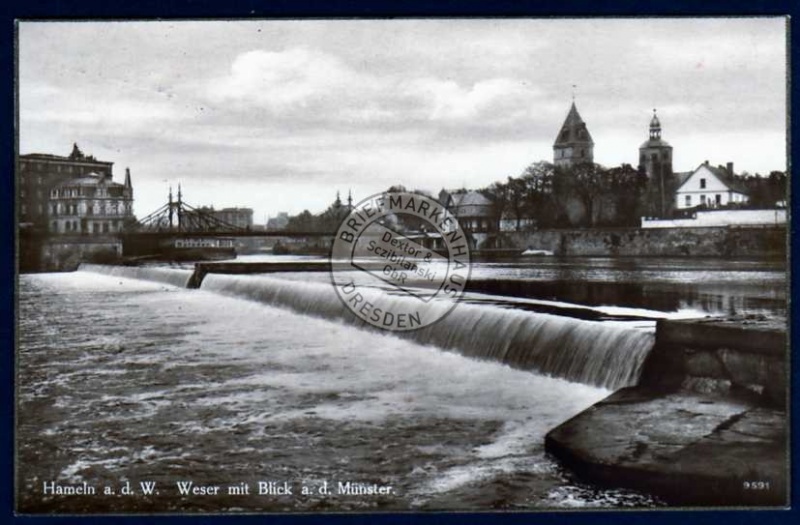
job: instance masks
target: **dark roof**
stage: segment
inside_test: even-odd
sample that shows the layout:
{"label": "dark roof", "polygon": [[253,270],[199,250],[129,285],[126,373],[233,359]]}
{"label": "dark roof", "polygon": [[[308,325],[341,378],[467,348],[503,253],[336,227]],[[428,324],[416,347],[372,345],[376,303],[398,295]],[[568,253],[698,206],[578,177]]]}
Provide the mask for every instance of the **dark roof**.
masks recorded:
{"label": "dark roof", "polygon": [[641,144],[640,149],[651,147],[672,147],[669,143],[659,138],[657,139],[650,139],[646,141]]}
{"label": "dark roof", "polygon": [[102,182],[109,187],[123,187],[121,183],[114,182],[108,177],[94,173],[90,173],[85,175],[67,180],[57,185],[56,187],[77,186],[96,186]]}
{"label": "dark roof", "polygon": [[473,190],[459,190],[451,192],[443,189],[439,197],[445,196],[443,204],[458,218],[489,217],[492,215],[493,202],[480,192]]}
{"label": "dark roof", "polygon": [[69,157],[51,154],[33,153],[20,155],[20,158],[27,159],[55,160],[68,160]]}
{"label": "dark roof", "polygon": [[680,188],[686,181],[695,171],[689,171],[687,172],[677,172],[673,173],[673,177],[674,176],[677,183],[677,187]]}
{"label": "dark roof", "polygon": [[569,112],[555,141],[554,146],[563,146],[575,144],[593,144],[593,141],[585,123],[578,112],[574,102],[573,102]]}
{"label": "dark roof", "polygon": [[451,206],[490,206],[493,204],[489,199],[479,192],[475,191],[467,191],[469,192],[455,194],[451,194],[452,203]]}
{"label": "dark roof", "polygon": [[19,156],[21,160],[38,160],[61,161],[66,161],[80,163],[82,162],[87,163],[112,165],[114,162],[106,161],[101,161],[96,159],[92,156],[86,156],[82,158],[72,158],[65,156],[51,154],[35,153],[31,153],[27,154],[22,154]]}
{"label": "dark roof", "polygon": [[706,163],[703,163],[692,172],[689,172],[685,178],[679,179],[678,190],[683,185],[690,176],[697,172],[700,168],[705,167],[727,187],[733,191],[744,194],[749,194],[749,190],[745,185],[743,181],[736,177],[735,174],[731,175],[725,167],[721,166],[716,167]]}
{"label": "dark roof", "polygon": [[741,180],[735,177],[735,174],[730,174],[726,168],[721,166],[717,167],[706,165],[707,168],[730,189],[737,192],[745,194],[749,194],[749,191]]}

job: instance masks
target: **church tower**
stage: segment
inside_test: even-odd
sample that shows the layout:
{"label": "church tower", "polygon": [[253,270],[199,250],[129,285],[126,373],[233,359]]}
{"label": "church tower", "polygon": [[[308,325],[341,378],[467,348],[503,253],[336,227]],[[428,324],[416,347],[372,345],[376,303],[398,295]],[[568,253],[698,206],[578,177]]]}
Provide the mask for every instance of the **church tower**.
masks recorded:
{"label": "church tower", "polygon": [[570,110],[553,146],[554,154],[554,166],[568,168],[577,164],[593,162],[593,151],[594,143],[584,121],[579,114],[573,100]]}
{"label": "church tower", "polygon": [[665,141],[661,139],[661,125],[654,108],[649,128],[649,139],[640,146],[639,151],[639,167],[643,169],[650,181],[660,178],[669,178],[672,174],[672,147]]}
{"label": "church tower", "polygon": [[671,192],[673,188],[672,153],[672,147],[661,138],[661,125],[654,108],[649,128],[649,139],[639,147],[639,169],[647,174],[648,182],[647,198],[648,204],[648,213],[665,218],[672,208]]}

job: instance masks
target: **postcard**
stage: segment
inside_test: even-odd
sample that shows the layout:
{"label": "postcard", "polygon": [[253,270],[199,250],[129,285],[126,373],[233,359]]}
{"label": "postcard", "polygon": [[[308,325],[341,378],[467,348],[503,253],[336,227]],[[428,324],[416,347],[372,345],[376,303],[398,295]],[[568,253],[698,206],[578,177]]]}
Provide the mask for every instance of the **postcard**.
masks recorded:
{"label": "postcard", "polygon": [[15,511],[22,515],[67,515],[515,512],[640,509],[785,508],[789,505],[788,188],[787,17],[693,18],[481,18],[158,20],[20,20],[17,24],[16,228],[18,240],[15,456]]}

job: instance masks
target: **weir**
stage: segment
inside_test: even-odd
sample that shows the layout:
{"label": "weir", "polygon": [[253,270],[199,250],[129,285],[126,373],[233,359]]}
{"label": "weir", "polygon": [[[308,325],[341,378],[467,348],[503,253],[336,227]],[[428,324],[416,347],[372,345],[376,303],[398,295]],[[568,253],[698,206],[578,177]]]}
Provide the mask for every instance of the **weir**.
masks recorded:
{"label": "weir", "polygon": [[153,281],[180,287],[186,288],[194,272],[190,270],[168,268],[137,266],[123,266],[105,265],[82,263],[79,267],[79,271],[87,271],[111,276]]}
{"label": "weir", "polygon": [[[461,304],[434,325],[414,331],[392,333],[422,344],[455,351],[474,358],[496,360],[514,367],[597,386],[613,389],[635,384],[641,372],[642,364],[654,342],[654,335],[648,332],[551,315],[509,310],[490,306]],[[372,326],[355,317],[344,306],[331,286],[326,284],[290,281],[264,276],[215,275],[207,275],[200,289],[244,298],[272,305],[288,307],[300,313],[331,319],[339,319],[360,327],[375,330]],[[418,303],[416,299],[402,296],[393,296],[387,308],[401,310],[404,302]],[[449,309],[449,303],[436,301],[426,304],[427,308]]]}
{"label": "weir", "polygon": [[[502,309],[497,306],[461,304],[433,326],[415,331],[386,333],[480,359],[492,359],[513,367],[614,390],[610,396],[549,431],[545,439],[545,449],[584,480],[603,486],[642,489],[672,503],[688,505],[785,505],[787,481],[787,375],[786,328],[779,323],[747,317],[739,319],[701,319],[659,322],[655,334],[608,323],[579,320],[562,316]],[[210,273],[198,284],[202,290],[292,309],[305,315],[343,321],[360,328],[377,330],[351,314],[328,283],[287,280],[267,275],[230,275]],[[193,271],[161,268],[119,267],[83,264],[80,269],[115,276],[151,280],[188,288]],[[414,298],[389,295],[396,308]],[[449,303],[434,300],[425,307],[449,309]],[[766,485],[770,490],[747,490],[754,480]],[[293,271],[290,264],[281,271]]]}
{"label": "weir", "polygon": [[[429,327],[407,332],[392,332],[392,335],[408,338],[418,343],[458,352],[468,357],[498,361],[513,367],[609,389],[616,389],[637,384],[642,366],[654,343],[655,335],[646,331],[553,315],[503,309],[496,306],[461,304],[439,321]],[[363,329],[378,330],[356,317],[344,306],[331,285],[326,283],[293,281],[262,275],[233,275],[210,273],[203,275],[199,289],[255,301],[270,305],[289,308],[301,314],[343,321]],[[184,287],[192,287],[193,271],[157,268],[90,265],[86,264],[81,269],[115,276],[157,281]],[[418,307],[418,299],[402,296],[391,296],[387,308],[400,311],[410,303]],[[425,308],[449,310],[451,305],[445,301],[431,301]]]}

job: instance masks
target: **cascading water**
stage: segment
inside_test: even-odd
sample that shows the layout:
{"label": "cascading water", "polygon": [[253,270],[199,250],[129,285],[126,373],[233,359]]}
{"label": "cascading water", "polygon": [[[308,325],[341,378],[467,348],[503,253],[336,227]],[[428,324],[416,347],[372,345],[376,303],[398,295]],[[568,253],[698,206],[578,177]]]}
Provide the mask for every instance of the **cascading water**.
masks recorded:
{"label": "cascading water", "polygon": [[[420,343],[456,351],[475,358],[498,360],[511,366],[601,387],[615,389],[636,384],[642,365],[654,342],[653,333],[618,326],[551,315],[509,310],[491,306],[462,304],[434,325],[419,330],[394,333]],[[200,289],[291,308],[299,313],[333,319],[340,319],[372,330],[372,327],[354,316],[345,308],[329,284],[287,281],[272,277],[208,274]],[[393,296],[390,302],[397,307],[416,299],[403,296]],[[447,302],[433,302],[425,304],[426,308],[449,309]]]}
{"label": "cascading water", "polygon": [[80,265],[79,270],[98,273],[112,276],[152,281],[163,283],[185,288],[194,271],[190,270],[136,266],[121,266],[90,264],[84,263]]}
{"label": "cascading water", "polygon": [[[504,309],[489,305],[461,304],[434,325],[414,331],[392,333],[420,343],[458,352],[474,358],[500,361],[510,366],[600,387],[615,389],[636,384],[644,361],[654,342],[654,335],[650,332],[597,322],[579,320],[561,316]],[[340,319],[363,328],[374,330],[372,326],[359,319],[344,307],[330,284],[290,281],[268,276],[208,274],[200,289],[293,309],[299,313],[330,319]],[[148,267],[130,267],[83,264],[80,269],[115,276],[154,281],[185,287],[193,271],[188,270]],[[404,296],[392,296],[388,303],[399,310],[403,304],[419,306],[418,300]],[[443,301],[431,301],[424,308],[448,310],[450,305]]]}

